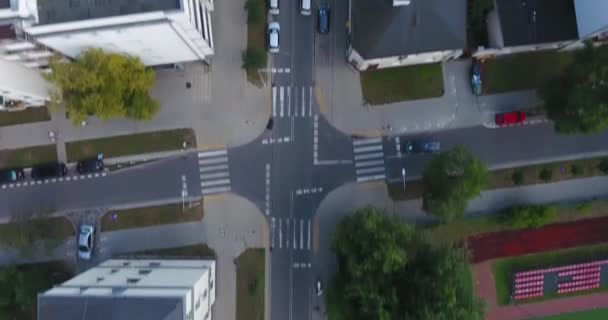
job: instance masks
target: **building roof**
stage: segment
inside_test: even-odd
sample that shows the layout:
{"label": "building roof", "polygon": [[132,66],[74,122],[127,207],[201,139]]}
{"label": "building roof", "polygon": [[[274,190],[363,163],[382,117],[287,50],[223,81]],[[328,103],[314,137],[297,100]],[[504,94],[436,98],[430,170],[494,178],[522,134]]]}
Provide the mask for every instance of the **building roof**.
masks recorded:
{"label": "building roof", "polygon": [[608,17],[605,12],[608,12],[608,1],[604,0],[575,0],[576,18],[579,38],[585,38],[596,33],[608,29]]}
{"label": "building roof", "polygon": [[503,37],[504,46],[514,46],[563,41],[577,39],[578,35],[576,18],[573,0],[495,0]]}
{"label": "building roof", "polygon": [[63,296],[39,295],[38,302],[38,320],[131,320],[135,319],[158,320],[183,320],[183,311],[182,300],[178,298],[146,297],[146,298],[122,296],[115,297],[91,296]]}
{"label": "building roof", "polygon": [[117,16],[158,11],[181,9],[181,0],[44,0],[38,2],[38,16],[40,25],[78,21],[82,20]]}
{"label": "building roof", "polygon": [[391,0],[351,0],[351,15],[352,47],[365,59],[405,55],[416,53],[430,52],[465,48],[467,39],[466,28],[466,0],[412,0],[409,5],[393,7]]}

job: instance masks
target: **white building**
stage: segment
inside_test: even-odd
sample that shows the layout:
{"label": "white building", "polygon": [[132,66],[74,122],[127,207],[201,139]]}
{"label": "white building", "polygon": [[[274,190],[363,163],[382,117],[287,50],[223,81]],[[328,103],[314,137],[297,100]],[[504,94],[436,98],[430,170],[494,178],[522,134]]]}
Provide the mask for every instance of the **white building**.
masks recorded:
{"label": "white building", "polygon": [[44,79],[38,70],[25,67],[17,62],[0,59],[0,110],[19,110],[28,107],[44,106],[50,99],[49,95],[52,88],[51,84]]}
{"label": "white building", "polygon": [[152,66],[173,64],[190,61],[203,61],[209,64],[213,51],[213,39],[210,13],[213,9],[213,0],[10,0],[19,2],[19,7],[29,11],[29,19],[23,22],[23,29],[34,41],[66,56],[74,58],[89,47],[101,48],[107,51],[121,53],[139,57],[145,65]]}
{"label": "white building", "polygon": [[359,70],[369,70],[407,65],[430,63],[443,61],[460,57],[467,45],[466,18],[466,0],[349,0],[349,46],[347,54],[349,62]]}
{"label": "white building", "polygon": [[208,320],[212,318],[211,310],[215,300],[215,261],[211,260],[109,260],[43,293],[38,295],[38,320],[91,320],[95,319],[128,320],[138,319],[153,320]]}

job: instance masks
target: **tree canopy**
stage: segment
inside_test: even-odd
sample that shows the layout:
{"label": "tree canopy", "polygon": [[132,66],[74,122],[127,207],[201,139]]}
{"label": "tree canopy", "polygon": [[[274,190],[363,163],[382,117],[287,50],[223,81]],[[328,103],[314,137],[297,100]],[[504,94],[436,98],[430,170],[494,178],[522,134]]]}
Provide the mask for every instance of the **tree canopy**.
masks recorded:
{"label": "tree canopy", "polygon": [[433,157],[423,172],[423,180],[425,187],[425,191],[423,195],[423,209],[449,221],[463,216],[469,200],[479,195],[486,184],[487,178],[487,169],[484,164],[471,153],[464,146],[457,146],[447,152],[444,152]]}
{"label": "tree canopy", "polygon": [[608,128],[608,48],[595,48],[587,42],[585,49],[577,52],[573,63],[559,76],[553,79],[539,91],[544,100],[547,115],[553,122],[557,132],[570,134],[581,133],[588,134],[600,132]]}
{"label": "tree canopy", "polygon": [[446,245],[436,247],[410,226],[402,221],[390,218],[383,212],[373,208],[367,208],[358,211],[344,219],[338,226],[333,236],[332,247],[338,258],[338,269],[329,286],[327,300],[330,319],[339,320],[375,319],[382,320],[483,320],[484,309],[480,299],[475,295],[471,273],[463,250]]}
{"label": "tree canopy", "polygon": [[149,91],[155,80],[154,72],[144,66],[138,58],[114,53],[107,53],[99,49],[87,49],[72,62],[62,60],[57,57],[51,59],[50,65],[52,72],[46,75],[47,79],[55,85],[56,90],[52,95],[52,105],[63,104],[68,112],[73,123],[78,124],[91,114],[103,120],[122,117],[140,120],[149,120],[155,115],[159,108],[159,104],[149,96]]}

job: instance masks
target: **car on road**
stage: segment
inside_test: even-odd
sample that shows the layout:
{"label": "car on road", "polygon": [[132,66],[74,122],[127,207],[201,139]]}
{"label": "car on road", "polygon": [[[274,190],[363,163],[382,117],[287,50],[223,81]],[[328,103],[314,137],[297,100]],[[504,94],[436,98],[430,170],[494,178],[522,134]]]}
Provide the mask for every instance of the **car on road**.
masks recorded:
{"label": "car on road", "polygon": [[321,296],[323,293],[323,289],[322,285],[321,280],[322,279],[318,278],[316,284],[316,294],[317,296]]}
{"label": "car on road", "polygon": [[405,154],[415,154],[434,153],[438,153],[440,150],[440,143],[435,140],[416,140],[414,141],[406,141],[403,146],[403,150]]}
{"label": "car on road", "polygon": [[273,15],[278,15],[279,13],[279,0],[269,0],[269,8],[268,12]]}
{"label": "car on road", "polygon": [[79,258],[86,260],[90,260],[91,258],[94,242],[94,233],[95,229],[92,225],[84,224],[80,227],[79,239],[78,237],[78,254]]}
{"label": "car on road", "polygon": [[269,52],[274,53],[278,53],[279,51],[279,42],[280,26],[278,22],[271,22],[268,26],[268,42]]}
{"label": "car on road", "polygon": [[482,67],[481,63],[475,60],[474,60],[472,65],[471,80],[471,84],[473,92],[476,95],[481,95],[482,91],[481,67]]}
{"label": "car on road", "polygon": [[103,158],[103,154],[98,154],[97,158],[83,160],[78,162],[76,166],[77,170],[80,174],[95,173],[102,171],[104,168]]}
{"label": "car on road", "polygon": [[46,164],[33,167],[31,173],[31,177],[36,180],[51,178],[63,177],[63,176],[67,175],[68,170],[66,165],[62,163],[52,163],[50,164]]}
{"label": "car on road", "polygon": [[25,174],[23,169],[7,169],[0,171],[0,183],[10,183],[24,180],[25,178]]}
{"label": "car on road", "polygon": [[515,111],[511,112],[499,113],[495,115],[495,124],[498,126],[505,126],[519,124],[525,122],[526,118],[526,116],[525,112],[521,111]]}
{"label": "car on road", "polygon": [[308,16],[311,14],[311,8],[312,0],[300,0],[300,11],[301,15]]}
{"label": "car on road", "polygon": [[317,29],[320,34],[326,34],[329,32],[330,18],[330,8],[328,3],[323,3],[325,4],[319,4],[317,18]]}

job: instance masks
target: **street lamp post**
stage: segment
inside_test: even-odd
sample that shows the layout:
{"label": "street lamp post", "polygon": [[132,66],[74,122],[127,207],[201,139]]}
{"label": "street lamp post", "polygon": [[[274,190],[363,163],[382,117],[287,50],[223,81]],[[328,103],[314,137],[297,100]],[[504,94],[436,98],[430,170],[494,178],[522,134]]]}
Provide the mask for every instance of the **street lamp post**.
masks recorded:
{"label": "street lamp post", "polygon": [[405,190],[406,182],[405,178],[406,174],[406,172],[405,168],[402,168],[401,173],[402,173],[403,185],[404,190]]}

